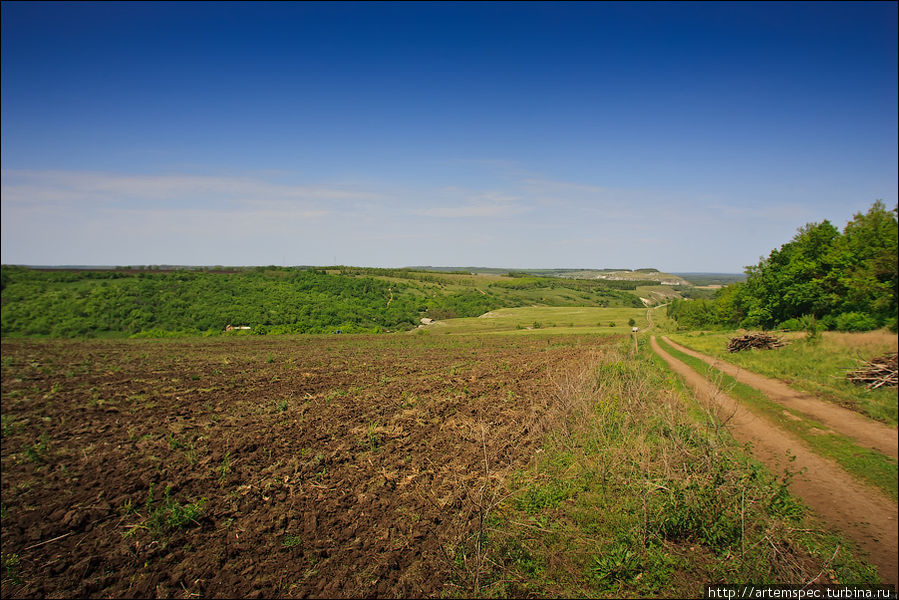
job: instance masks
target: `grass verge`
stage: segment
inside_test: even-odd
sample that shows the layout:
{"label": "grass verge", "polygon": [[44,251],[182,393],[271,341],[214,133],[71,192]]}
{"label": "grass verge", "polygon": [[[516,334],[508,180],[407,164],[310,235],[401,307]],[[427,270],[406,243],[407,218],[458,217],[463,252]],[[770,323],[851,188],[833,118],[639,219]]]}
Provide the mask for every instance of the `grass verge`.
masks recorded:
{"label": "grass verge", "polygon": [[[748,581],[776,583],[874,583],[876,572],[853,556],[840,537],[814,528],[806,519],[804,506],[787,492],[791,474],[772,475],[741,448],[715,417],[713,409],[698,402],[682,388],[678,378],[646,349],[634,358],[627,344],[591,357],[554,377],[555,395],[546,402],[552,408],[539,424],[546,437],[531,466],[501,483],[486,478],[479,498],[503,498],[496,502],[477,502],[483,526],[451,551],[461,596],[481,597],[701,597],[704,584]],[[501,488],[485,494],[490,485]]]}
{"label": "grass verge", "polygon": [[719,382],[729,394],[745,403],[748,407],[801,439],[819,454],[836,460],[843,468],[854,476],[881,489],[895,501],[899,495],[897,461],[875,450],[860,447],[847,437],[833,432],[826,426],[795,410],[790,409],[770,400],[760,391],[743,383],[700,360],[675,349],[659,338],[658,342],[664,350],[708,379]]}

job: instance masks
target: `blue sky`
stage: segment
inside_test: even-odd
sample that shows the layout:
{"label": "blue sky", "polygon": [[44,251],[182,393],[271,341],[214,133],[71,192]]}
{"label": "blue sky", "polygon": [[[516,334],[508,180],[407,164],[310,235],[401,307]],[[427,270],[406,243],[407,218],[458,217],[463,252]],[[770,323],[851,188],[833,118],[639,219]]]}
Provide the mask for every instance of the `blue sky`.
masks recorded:
{"label": "blue sky", "polygon": [[897,3],[296,3],[2,3],[2,262],[8,264],[346,264],[372,266],[463,265],[510,267],[655,267],[663,270],[738,272],[789,239],[805,223],[828,219],[839,227],[880,198],[891,208],[897,203]]}

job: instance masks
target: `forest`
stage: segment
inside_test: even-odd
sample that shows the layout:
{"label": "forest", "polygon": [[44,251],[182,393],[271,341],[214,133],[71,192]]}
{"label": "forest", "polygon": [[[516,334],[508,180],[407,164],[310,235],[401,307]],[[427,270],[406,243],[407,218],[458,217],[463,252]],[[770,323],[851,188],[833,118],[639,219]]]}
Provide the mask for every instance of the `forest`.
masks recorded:
{"label": "forest", "polygon": [[2,266],[2,335],[52,337],[155,337],[221,334],[227,325],[248,326],[253,334],[308,333],[373,333],[408,330],[416,327],[423,316],[438,319],[478,316],[493,309],[537,304],[564,305],[642,306],[634,295],[597,282],[541,278],[478,277],[397,269],[276,267],[207,271],[192,268],[167,271],[126,269],[108,270],[44,270],[13,266]]}
{"label": "forest", "polygon": [[886,326],[897,332],[897,291],[899,287],[897,268],[897,209],[887,210],[881,201],[876,201],[866,213],[857,213],[841,232],[827,220],[802,226],[792,240],[774,250],[757,264],[746,268],[746,280],[719,289],[711,299],[677,300],[668,305],[668,315],[677,320],[679,327],[688,329],[745,328],[863,331]]}

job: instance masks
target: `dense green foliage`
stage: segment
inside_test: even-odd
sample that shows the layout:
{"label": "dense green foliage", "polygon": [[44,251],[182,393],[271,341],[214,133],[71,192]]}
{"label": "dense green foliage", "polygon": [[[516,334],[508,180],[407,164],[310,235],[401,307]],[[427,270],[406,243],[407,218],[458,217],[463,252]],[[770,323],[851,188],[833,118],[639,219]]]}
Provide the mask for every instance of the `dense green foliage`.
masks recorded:
{"label": "dense green foliage", "polygon": [[593,282],[529,277],[521,279],[472,277],[468,275],[428,273],[405,270],[348,268],[318,269],[266,267],[220,272],[196,270],[154,271],[118,270],[95,271],[67,270],[50,271],[4,266],[2,270],[2,335],[70,337],[109,335],[143,335],[218,334],[228,325],[251,327],[252,333],[328,333],[338,330],[349,333],[411,330],[423,316],[439,319],[476,316],[498,308],[538,304],[584,306],[640,306],[637,297]]}
{"label": "dense green foliage", "polygon": [[190,331],[222,330],[228,324],[253,326],[261,333],[270,328],[285,327],[285,331],[310,332],[343,327],[356,330],[395,326],[411,319],[408,309],[398,302],[396,307],[385,308],[389,295],[389,284],[380,281],[332,276],[301,270],[264,269],[234,274],[218,274],[183,271],[133,274],[85,272],[47,272],[4,268],[9,277],[2,298],[2,335],[46,335],[68,337],[115,333],[131,334],[147,330]]}
{"label": "dense green foliage", "polygon": [[747,267],[747,281],[722,288],[712,300],[675,301],[668,306],[668,315],[678,321],[679,326],[690,328],[734,327],[812,327],[817,323],[829,329],[852,330],[867,330],[887,325],[896,330],[899,281],[897,273],[897,231],[897,209],[888,212],[882,202],[876,201],[866,213],[857,213],[841,232],[828,221],[808,224],[800,229],[795,237],[755,265]]}

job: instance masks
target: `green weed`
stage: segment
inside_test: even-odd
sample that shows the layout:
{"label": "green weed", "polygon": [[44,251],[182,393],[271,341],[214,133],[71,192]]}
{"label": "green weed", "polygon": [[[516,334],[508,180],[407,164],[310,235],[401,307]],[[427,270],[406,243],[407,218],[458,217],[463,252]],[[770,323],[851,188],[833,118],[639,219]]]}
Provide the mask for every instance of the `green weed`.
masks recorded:
{"label": "green weed", "polygon": [[216,469],[218,476],[218,480],[220,485],[224,483],[228,475],[231,471],[230,460],[230,451],[225,453],[222,460],[221,464]]}
{"label": "green weed", "polygon": [[136,510],[131,499],[130,498],[125,500],[119,508],[119,512],[124,516],[126,516],[136,512]]}
{"label": "green weed", "polygon": [[0,431],[2,431],[2,437],[6,437],[14,435],[20,432],[21,428],[18,424],[14,422],[11,416],[4,414],[0,418]]}
{"label": "green weed", "polygon": [[139,523],[131,527],[125,534],[133,535],[140,529],[146,530],[156,537],[187,527],[192,523],[197,525],[197,521],[202,515],[206,501],[204,497],[193,503],[182,504],[171,498],[171,486],[166,486],[162,500],[154,508],[154,484],[151,484],[148,493],[144,508],[147,516]]}
{"label": "green weed", "polygon": [[361,444],[368,450],[374,452],[378,451],[382,444],[381,435],[376,431],[379,425],[378,421],[373,421],[368,424],[366,434]]}
{"label": "green weed", "polygon": [[15,585],[19,585],[23,582],[19,574],[20,556],[15,553],[7,554],[3,559],[3,563],[7,579]]}
{"label": "green weed", "polygon": [[593,578],[601,585],[612,583],[629,582],[636,576],[644,571],[644,562],[640,554],[632,543],[614,544],[606,549],[601,553],[593,556],[591,565],[589,570]]}
{"label": "green weed", "polygon": [[27,459],[36,464],[44,462],[47,452],[49,449],[49,436],[45,431],[35,443],[25,448],[24,453]]}

